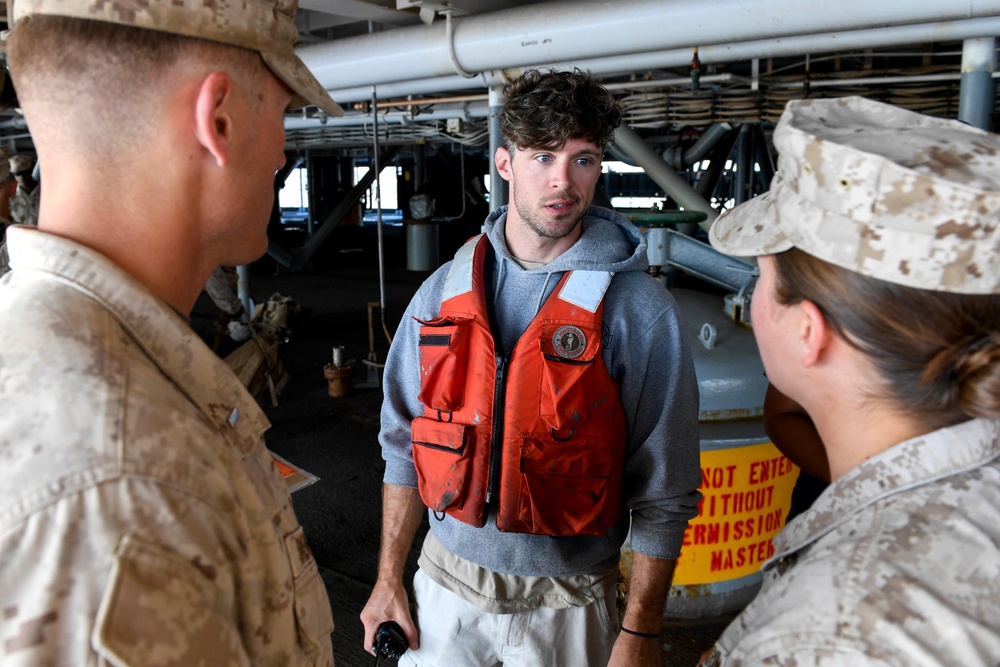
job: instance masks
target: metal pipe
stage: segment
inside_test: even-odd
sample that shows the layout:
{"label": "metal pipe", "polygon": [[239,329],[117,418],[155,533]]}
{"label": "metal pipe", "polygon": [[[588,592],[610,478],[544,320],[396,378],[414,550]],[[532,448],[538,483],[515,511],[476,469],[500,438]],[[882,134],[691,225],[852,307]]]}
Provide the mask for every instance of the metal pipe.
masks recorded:
{"label": "metal pipe", "polygon": [[966,39],[963,44],[962,65],[958,118],[979,129],[990,130],[990,120],[995,108],[996,85],[993,79],[997,59],[996,52],[996,40],[992,38]]}
{"label": "metal pipe", "polygon": [[[724,45],[755,40],[772,40],[808,36],[815,42],[817,33],[868,30],[879,33],[890,27],[996,17],[1000,12],[1000,0],[967,0],[958,4],[933,0],[887,0],[877,3],[852,3],[848,12],[841,3],[818,4],[803,13],[800,0],[715,0],[710,18],[700,4],[682,0],[631,0],[627,2],[580,3],[568,0],[517,7],[468,17],[455,24],[450,44],[444,21],[358,36],[302,47],[296,51],[324,87],[333,89],[454,75],[453,57],[457,57],[466,71],[481,72],[548,63],[568,62],[674,49],[686,50],[689,62],[691,48],[698,45],[701,62],[709,63],[702,45]],[[886,42],[872,34],[867,46],[883,46]],[[852,48],[842,44],[826,45],[833,50]],[[671,30],[663,30],[664,19],[669,19]],[[822,51],[815,45],[807,51]]]}
{"label": "metal pipe", "polygon": [[727,133],[724,139],[715,146],[710,156],[707,169],[700,172],[695,187],[697,193],[710,203],[726,164],[740,135],[741,126],[737,125]]}
{"label": "metal pipe", "polygon": [[[490,114],[490,110],[485,103],[436,107],[432,109],[422,110],[419,114],[415,115],[409,112],[400,112],[379,114],[379,123],[389,125],[403,125],[415,121],[424,121],[445,120],[451,118],[469,119],[474,118],[485,118]],[[372,124],[372,116],[367,113],[361,114],[349,112],[343,117],[334,118],[323,116],[306,117],[296,116],[288,116],[285,120],[285,131],[330,127],[342,127],[363,126]]]}
{"label": "metal pipe", "polygon": [[615,131],[614,144],[632,158],[646,173],[657,184],[684,209],[698,210],[707,214],[707,220],[701,224],[706,231],[719,213],[682,177],[668,165],[661,158],[642,138],[626,125],[622,124]]}
{"label": "metal pipe", "polygon": [[734,178],[734,190],[733,194],[736,206],[750,199],[749,190],[752,180],[752,155],[750,125],[745,123],[741,128],[736,148],[736,153],[733,166]]}
{"label": "metal pipe", "polygon": [[[957,73],[938,73],[940,74],[896,76],[831,79],[810,79],[808,85],[809,89],[832,87],[866,86],[899,83],[928,82],[958,80],[961,75]],[[781,88],[785,89],[802,88],[807,84],[803,81],[781,82],[767,85],[771,88]]]}
{"label": "metal pipe", "polygon": [[247,324],[255,316],[255,308],[250,291],[250,273],[248,265],[240,265],[236,267],[237,277],[237,296],[243,307]]}
{"label": "metal pipe", "polygon": [[705,156],[709,154],[716,144],[732,130],[733,126],[725,122],[713,124],[703,132],[695,144],[682,153],[679,165],[674,165],[675,167],[680,166],[687,167],[702,160]]}
{"label": "metal pipe", "polygon": [[[377,230],[377,240],[380,300],[380,312],[384,313],[385,305],[385,279],[384,256],[383,223],[381,207],[381,192],[380,181],[381,167],[379,161],[377,87],[372,85],[372,96],[373,138],[373,154],[375,177],[375,203]],[[391,342],[391,336],[388,337]]]}
{"label": "metal pipe", "polygon": [[415,99],[385,100],[377,103],[377,108],[392,108],[407,107],[459,102],[488,101],[488,94],[471,94],[469,95]]}
{"label": "metal pipe", "polygon": [[[1000,34],[1000,16],[963,20],[805,35],[762,40],[737,41],[721,44],[699,45],[699,57],[703,64],[721,63],[766,58],[835,52],[875,47],[885,47],[946,41],[954,41]],[[565,70],[577,67],[598,76],[688,65],[691,59],[691,47],[635,53],[609,57],[580,59],[576,61],[539,63],[535,65]],[[379,86],[385,96],[404,97],[408,95],[430,94],[475,88],[477,81],[453,75],[384,83]],[[506,67],[501,70],[484,71],[479,76],[478,81],[484,89],[494,85],[502,86],[527,68]],[[341,104],[367,99],[370,85],[353,87],[335,87],[330,93]]]}
{"label": "metal pipe", "polygon": [[498,149],[503,147],[503,138],[499,123],[499,114],[506,100],[503,94],[502,87],[492,85],[489,89],[489,111],[490,185],[489,192],[491,209],[495,209],[508,204],[508,183],[500,176],[495,163],[495,157]]}

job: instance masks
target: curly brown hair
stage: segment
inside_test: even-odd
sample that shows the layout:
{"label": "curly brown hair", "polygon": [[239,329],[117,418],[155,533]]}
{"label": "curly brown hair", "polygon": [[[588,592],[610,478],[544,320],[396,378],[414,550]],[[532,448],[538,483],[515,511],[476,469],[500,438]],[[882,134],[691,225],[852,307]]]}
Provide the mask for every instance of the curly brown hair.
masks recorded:
{"label": "curly brown hair", "polygon": [[572,72],[550,70],[543,72],[532,68],[506,85],[503,91],[507,101],[499,113],[499,120],[504,139],[504,145],[509,151],[528,148],[561,148],[568,139],[586,139],[601,147],[609,142],[622,118],[622,111],[616,100],[606,89],[592,81],[589,73],[576,69]]}

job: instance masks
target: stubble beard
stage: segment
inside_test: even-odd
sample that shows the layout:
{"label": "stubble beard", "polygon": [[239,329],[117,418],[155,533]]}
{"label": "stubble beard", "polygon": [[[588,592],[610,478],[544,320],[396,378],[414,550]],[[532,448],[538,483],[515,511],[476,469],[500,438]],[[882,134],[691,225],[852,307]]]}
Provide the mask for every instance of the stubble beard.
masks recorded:
{"label": "stubble beard", "polygon": [[[573,205],[565,209],[565,213],[559,214],[546,221],[542,217],[530,203],[523,201],[516,189],[513,194],[515,207],[521,220],[527,228],[539,237],[553,239],[561,239],[571,234],[579,225],[583,215],[579,198],[568,194],[560,195],[553,199],[573,199]],[[544,207],[544,202],[539,202],[538,207]]]}

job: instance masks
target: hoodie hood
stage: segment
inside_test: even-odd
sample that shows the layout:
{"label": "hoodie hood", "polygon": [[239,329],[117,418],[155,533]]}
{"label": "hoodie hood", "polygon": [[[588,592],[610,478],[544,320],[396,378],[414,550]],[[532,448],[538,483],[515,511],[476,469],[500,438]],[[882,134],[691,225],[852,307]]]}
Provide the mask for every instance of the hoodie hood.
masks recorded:
{"label": "hoodie hood", "polygon": [[[622,215],[613,210],[591,206],[582,219],[583,232],[579,240],[569,249],[551,262],[535,271],[549,273],[573,270],[606,271],[617,273],[632,271],[644,271],[648,268],[647,241],[642,232]],[[491,213],[486,220],[485,228],[498,256],[510,262],[515,262],[506,245],[505,234],[508,206],[502,206]]]}

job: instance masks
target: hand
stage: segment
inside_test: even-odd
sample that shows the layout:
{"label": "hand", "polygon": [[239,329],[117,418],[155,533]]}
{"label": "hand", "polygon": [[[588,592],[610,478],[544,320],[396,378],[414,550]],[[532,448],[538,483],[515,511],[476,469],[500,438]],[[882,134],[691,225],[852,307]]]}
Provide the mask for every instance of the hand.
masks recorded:
{"label": "hand", "polygon": [[615,643],[608,667],[659,667],[662,663],[660,642],[658,638],[646,638],[632,635],[622,632]]}
{"label": "hand", "polygon": [[234,341],[240,343],[248,341],[252,337],[253,331],[248,325],[238,320],[233,320],[228,323],[227,330],[229,337]]}
{"label": "hand", "polygon": [[369,599],[360,615],[365,628],[364,643],[364,648],[369,654],[374,654],[373,647],[377,630],[382,623],[392,620],[400,625],[409,644],[410,649],[415,650],[419,649],[419,635],[410,613],[407,593],[401,583],[386,583],[380,580],[376,584]]}

